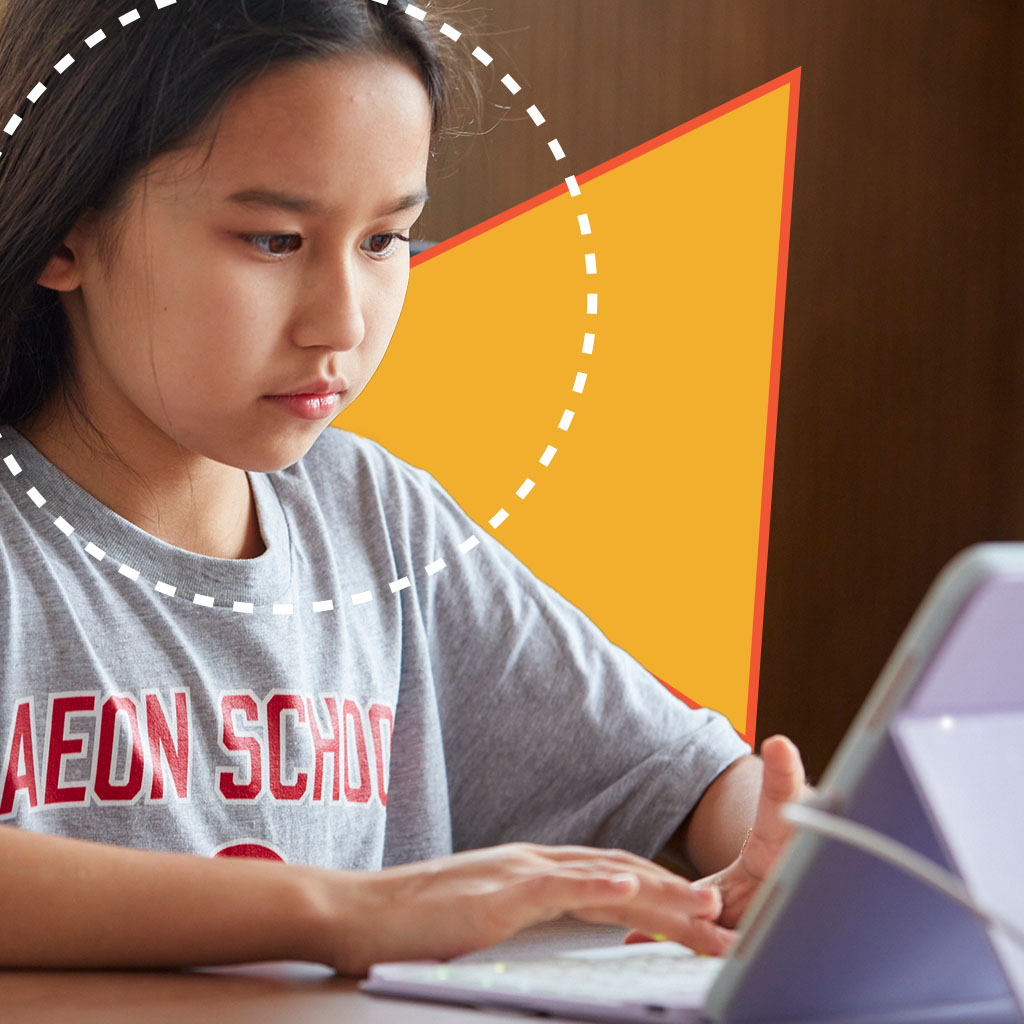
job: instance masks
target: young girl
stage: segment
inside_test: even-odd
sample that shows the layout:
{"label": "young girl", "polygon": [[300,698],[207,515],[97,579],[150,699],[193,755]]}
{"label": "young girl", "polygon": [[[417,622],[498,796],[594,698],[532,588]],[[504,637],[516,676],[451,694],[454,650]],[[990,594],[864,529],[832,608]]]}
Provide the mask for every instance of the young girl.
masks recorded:
{"label": "young girl", "polygon": [[[359,974],[374,960],[455,956],[562,913],[665,935],[712,954],[726,950],[736,921],[788,835],[778,808],[799,795],[804,777],[793,744],[774,737],[755,759],[719,714],[690,710],[470,519],[434,480],[369,440],[326,426],[367,385],[393,334],[408,283],[408,235],[425,202],[428,156],[450,110],[452,57],[432,6],[422,22],[393,0],[158,0],[119,20],[106,0],[7,0],[0,21],[5,109],[23,117],[0,155],[0,586],[0,823],[0,965],[176,965],[299,957]],[[695,885],[649,861],[661,851],[686,858],[705,879]]]}

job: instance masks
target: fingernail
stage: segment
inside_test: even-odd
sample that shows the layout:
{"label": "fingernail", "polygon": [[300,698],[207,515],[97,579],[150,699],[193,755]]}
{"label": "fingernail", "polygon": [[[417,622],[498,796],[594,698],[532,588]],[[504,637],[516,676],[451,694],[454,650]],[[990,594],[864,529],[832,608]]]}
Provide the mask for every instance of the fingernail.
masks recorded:
{"label": "fingernail", "polygon": [[637,884],[639,881],[635,873],[624,872],[611,875],[608,880],[615,885],[623,888]]}

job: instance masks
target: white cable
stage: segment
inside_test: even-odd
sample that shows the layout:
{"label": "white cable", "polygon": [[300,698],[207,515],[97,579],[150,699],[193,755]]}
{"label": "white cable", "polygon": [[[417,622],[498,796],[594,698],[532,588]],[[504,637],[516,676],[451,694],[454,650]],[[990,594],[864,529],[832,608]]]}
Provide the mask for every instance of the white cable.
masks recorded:
{"label": "white cable", "polygon": [[980,905],[974,901],[962,880],[915,850],[876,830],[833,814],[798,803],[789,803],[782,808],[783,817],[800,827],[857,848],[884,861],[927,884],[968,910],[989,925],[999,928],[1018,944],[1024,947],[1024,928],[998,911]]}

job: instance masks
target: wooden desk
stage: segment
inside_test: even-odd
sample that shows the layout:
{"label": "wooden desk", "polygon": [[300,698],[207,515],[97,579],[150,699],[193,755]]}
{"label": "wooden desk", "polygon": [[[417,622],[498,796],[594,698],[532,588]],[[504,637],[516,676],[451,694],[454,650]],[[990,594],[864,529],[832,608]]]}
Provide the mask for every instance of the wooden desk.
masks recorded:
{"label": "wooden desk", "polygon": [[[360,993],[356,979],[338,977],[326,968],[311,964],[276,963],[182,971],[0,971],[0,1020],[7,1024],[66,1024],[70,1021],[88,1024],[236,1024],[325,1024],[508,1024],[514,1017],[495,1011],[381,998]],[[546,949],[606,945],[620,942],[626,931],[567,920],[529,929],[483,955],[509,959],[537,955]]]}

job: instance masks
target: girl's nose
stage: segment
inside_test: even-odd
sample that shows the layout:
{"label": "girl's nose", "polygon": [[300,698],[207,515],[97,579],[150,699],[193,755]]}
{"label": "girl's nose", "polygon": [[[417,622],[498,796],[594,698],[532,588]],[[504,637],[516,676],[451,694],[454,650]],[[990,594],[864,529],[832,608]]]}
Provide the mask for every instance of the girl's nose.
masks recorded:
{"label": "girl's nose", "polygon": [[321,346],[343,351],[356,348],[364,339],[366,332],[363,301],[363,290],[351,261],[345,260],[335,264],[307,286],[301,329],[297,331],[298,342],[308,346]]}

